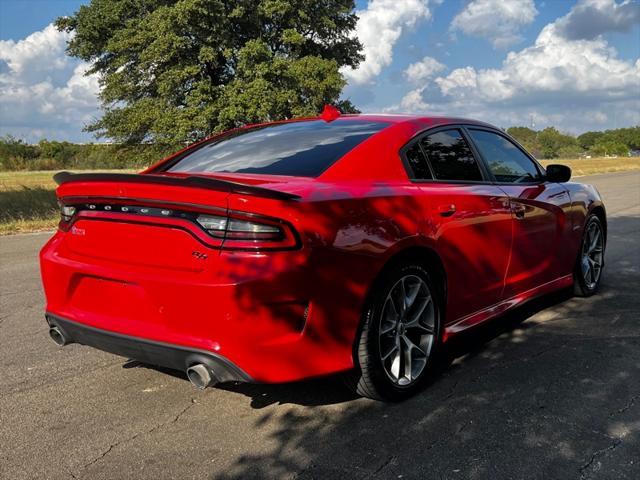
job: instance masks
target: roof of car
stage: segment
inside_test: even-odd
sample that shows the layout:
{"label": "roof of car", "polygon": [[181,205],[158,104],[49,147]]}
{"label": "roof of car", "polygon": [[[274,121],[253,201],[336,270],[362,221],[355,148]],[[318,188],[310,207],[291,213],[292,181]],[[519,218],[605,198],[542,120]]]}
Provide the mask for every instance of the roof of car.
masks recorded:
{"label": "roof of car", "polygon": [[429,123],[434,125],[439,124],[448,124],[452,123],[463,124],[470,124],[498,128],[488,123],[472,119],[451,116],[431,115],[426,114],[382,113],[368,113],[366,114],[343,114],[338,118],[350,118],[367,121],[381,121],[395,124],[408,122]]}

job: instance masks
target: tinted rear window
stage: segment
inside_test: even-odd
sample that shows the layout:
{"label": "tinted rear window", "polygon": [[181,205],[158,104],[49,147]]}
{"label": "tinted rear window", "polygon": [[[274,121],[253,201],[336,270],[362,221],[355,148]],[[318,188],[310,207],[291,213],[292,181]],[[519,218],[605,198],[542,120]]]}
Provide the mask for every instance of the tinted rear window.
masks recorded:
{"label": "tinted rear window", "polygon": [[414,143],[406,152],[406,157],[413,172],[413,178],[418,179],[432,179],[431,172],[427,163],[427,160],[420,147],[419,143]]}
{"label": "tinted rear window", "polygon": [[448,181],[482,181],[482,176],[479,167],[470,149],[459,130],[454,129],[452,130],[441,131],[426,136],[421,140],[421,144],[428,158],[437,180]]}
{"label": "tinted rear window", "polygon": [[241,131],[207,143],[182,157],[178,162],[166,170],[170,172],[220,172],[281,175],[314,177],[319,175],[336,161],[367,138],[389,125],[385,122],[374,122],[343,119],[338,119],[332,122],[317,120],[296,122],[264,126]]}

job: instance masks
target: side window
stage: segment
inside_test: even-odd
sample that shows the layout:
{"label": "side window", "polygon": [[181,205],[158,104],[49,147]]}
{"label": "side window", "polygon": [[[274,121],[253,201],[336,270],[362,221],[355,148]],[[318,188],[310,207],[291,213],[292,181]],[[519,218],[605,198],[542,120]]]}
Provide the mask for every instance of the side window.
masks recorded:
{"label": "side window", "polygon": [[478,165],[468,145],[462,136],[461,132],[455,129],[438,132],[425,136],[420,142],[428,158],[430,164],[434,173],[435,179],[439,180],[466,181],[482,181],[482,175]]}
{"label": "side window", "polygon": [[413,173],[413,178],[418,179],[433,179],[426,159],[418,143],[416,141],[406,152],[406,157]]}
{"label": "side window", "polygon": [[472,139],[480,153],[484,159],[489,169],[498,182],[519,183],[535,182],[541,179],[541,173],[533,161],[529,158],[514,144],[506,138],[495,133],[487,131],[470,129],[469,132]]}

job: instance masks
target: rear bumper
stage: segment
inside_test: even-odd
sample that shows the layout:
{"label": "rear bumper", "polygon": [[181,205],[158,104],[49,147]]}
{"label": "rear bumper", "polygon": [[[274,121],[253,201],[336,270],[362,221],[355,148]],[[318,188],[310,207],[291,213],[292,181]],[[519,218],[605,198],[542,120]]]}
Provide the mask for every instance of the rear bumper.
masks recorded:
{"label": "rear bumper", "polygon": [[47,313],[46,318],[50,327],[54,326],[61,330],[70,343],[77,343],[90,346],[117,355],[137,360],[146,363],[182,371],[195,364],[205,364],[210,368],[219,382],[252,382],[251,377],[227,359],[211,352],[134,337],[104,330],[85,325]]}
{"label": "rear bumper", "polygon": [[[207,251],[207,260],[190,259],[184,261],[185,268],[177,268],[177,258],[190,244],[182,245],[176,232],[175,243],[159,247],[149,239],[130,225],[113,224],[102,240],[92,238],[93,244],[76,245],[83,237],[72,232],[59,232],[45,245],[40,254],[42,278],[47,302],[46,311],[51,317],[102,332],[113,332],[117,338],[144,339],[145,345],[178,346],[190,352],[206,352],[212,354],[209,358],[225,358],[258,383],[281,383],[353,369],[353,343],[366,290],[365,282],[350,281],[348,289],[336,280],[342,271],[365,272],[370,257],[332,254],[312,257],[304,250],[263,253]],[[135,347],[133,353],[129,349],[113,351],[118,354],[165,366],[164,353],[141,358]],[[136,253],[147,259],[149,251],[167,251],[166,260],[153,265],[138,259]],[[75,340],[110,352],[110,341],[105,347],[80,338]],[[122,252],[130,255],[130,261],[112,257]],[[169,368],[185,369],[185,364],[172,362]]]}

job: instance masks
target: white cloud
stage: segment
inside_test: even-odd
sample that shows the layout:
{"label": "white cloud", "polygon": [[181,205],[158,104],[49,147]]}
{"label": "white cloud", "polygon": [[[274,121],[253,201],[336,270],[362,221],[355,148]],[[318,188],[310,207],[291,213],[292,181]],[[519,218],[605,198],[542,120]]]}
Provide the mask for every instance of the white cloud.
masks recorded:
{"label": "white cloud", "polygon": [[365,59],[356,69],[345,67],[342,72],[350,82],[357,84],[365,84],[370,83],[381,73],[382,69],[390,65],[393,59],[393,48],[403,32],[414,27],[419,22],[431,18],[431,13],[429,7],[429,0],[370,0],[366,9],[356,12],[359,18],[355,33],[363,46],[363,52]]}
{"label": "white cloud", "polygon": [[429,79],[446,68],[446,66],[435,59],[426,55],[421,61],[413,63],[403,72],[408,81],[415,83],[423,82]]}
{"label": "white cloud", "polygon": [[0,40],[0,60],[4,61],[14,77],[24,80],[31,80],[36,78],[44,72],[55,72],[65,69],[69,64],[69,60],[64,54],[66,43],[70,36],[66,33],[59,32],[52,24],[40,31],[34,32],[26,38],[17,42],[10,40]]}
{"label": "white cloud", "polygon": [[444,95],[449,95],[453,91],[460,89],[468,89],[477,87],[477,75],[476,70],[472,67],[466,67],[453,70],[447,77],[440,77],[436,79],[436,81]]}
{"label": "white cloud", "polygon": [[87,135],[81,133],[82,128],[98,114],[98,102],[99,84],[96,76],[84,76],[89,64],[71,59],[65,55],[66,43],[71,36],[67,33],[58,31],[52,24],[40,31],[35,32],[24,39],[17,41],[10,40],[0,41],[0,134],[11,134],[25,138],[30,141],[36,141],[43,137],[72,140],[87,139]]}
{"label": "white cloud", "polygon": [[383,109],[383,113],[416,113],[425,114],[432,110],[432,106],[424,101],[423,94],[426,88],[424,87],[420,87],[410,91],[404,95],[399,104],[392,105]]}
{"label": "white cloud", "polygon": [[465,7],[453,20],[451,26],[451,30],[459,30],[469,35],[485,38],[492,42],[494,48],[504,48],[521,40],[518,29],[532,23],[538,13],[532,0],[472,0]]}
{"label": "white cloud", "polygon": [[500,69],[482,69],[477,71],[472,67],[454,70],[448,76],[435,79],[443,95],[479,99],[490,102],[515,99],[519,101],[528,98],[538,100],[556,98],[558,93],[566,97],[572,97],[588,95],[592,98],[626,98],[637,96],[640,78],[640,60],[633,63],[619,59],[615,50],[603,39],[570,41],[557,34],[557,25],[551,23],[544,28],[533,45],[518,52],[510,52]]}
{"label": "white cloud", "polygon": [[[579,132],[588,129],[626,125],[640,123],[640,60],[623,60],[601,35],[591,39],[567,39],[561,29],[566,18],[572,16],[581,3],[567,15],[544,27],[533,44],[521,50],[508,53],[500,68],[478,69],[471,66],[456,69],[433,80],[435,86],[410,90],[399,104],[388,108],[398,111],[420,111],[427,105],[429,112],[477,118],[502,126],[529,124],[533,115],[536,126],[556,125],[569,131]],[[419,105],[415,110],[411,105]]]}
{"label": "white cloud", "polygon": [[613,0],[580,0],[568,15],[556,22],[559,34],[570,40],[585,39],[589,40],[608,32],[628,32],[636,24],[640,23],[640,3],[627,0],[620,2]]}

